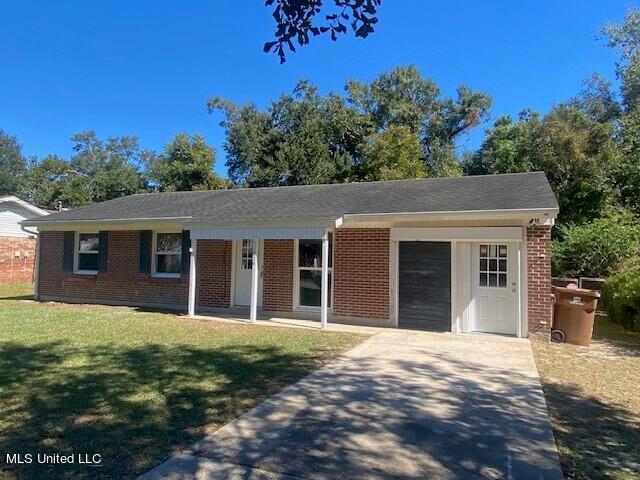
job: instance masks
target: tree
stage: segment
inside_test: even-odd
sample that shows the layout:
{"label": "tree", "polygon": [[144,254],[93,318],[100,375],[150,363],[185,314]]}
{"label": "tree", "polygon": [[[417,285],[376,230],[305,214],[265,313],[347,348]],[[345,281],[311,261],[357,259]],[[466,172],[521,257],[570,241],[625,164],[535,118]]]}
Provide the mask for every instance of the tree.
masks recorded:
{"label": "tree", "polygon": [[[226,118],[220,123],[226,130],[225,148],[229,176],[235,184],[254,186],[329,183],[369,179],[381,176],[383,152],[375,153],[375,148],[383,148],[386,154],[390,153],[391,144],[407,146],[406,141],[396,143],[401,135],[418,139],[421,149],[420,160],[425,168],[407,169],[398,166],[393,158],[387,158],[389,167],[385,175],[408,174],[412,172],[421,177],[425,175],[460,175],[461,170],[456,154],[456,139],[486,117],[490,100],[488,96],[460,87],[456,99],[440,98],[439,90],[432,80],[422,78],[414,66],[397,68],[380,76],[370,83],[351,81],[346,84],[346,98],[333,92],[323,97],[309,81],[300,81],[292,93],[280,96],[263,112],[251,103],[240,107],[218,96],[208,101],[210,112],[222,111]],[[365,163],[373,158],[378,166],[371,170]],[[394,127],[403,127],[386,136],[382,134]],[[415,152],[412,145],[410,157],[414,158]]]}
{"label": "tree", "polygon": [[60,202],[65,207],[75,207],[111,199],[147,190],[140,169],[145,152],[140,151],[136,137],[109,137],[105,142],[99,139],[94,131],[87,131],[72,136],[74,154],[68,161],[51,154],[40,161],[33,161],[25,178],[24,195],[32,202],[40,205],[54,207]]}
{"label": "tree", "polygon": [[253,186],[295,185],[339,182],[349,179],[358,149],[363,139],[369,132],[367,123],[337,95],[320,96],[314,86],[306,81],[300,81],[291,94],[286,94],[273,101],[266,111],[259,111],[254,104],[239,106],[217,96],[208,101],[209,112],[223,111],[225,118],[220,124],[226,129],[225,151],[227,155],[227,166],[230,178],[235,184]]}
{"label": "tree", "polygon": [[0,195],[17,195],[21,193],[21,184],[27,169],[27,163],[22,154],[21,146],[15,136],[11,136],[0,128]]}
{"label": "tree", "polygon": [[617,49],[620,56],[616,71],[617,75],[621,82],[622,112],[620,123],[619,141],[622,153],[622,157],[616,169],[612,172],[615,184],[620,195],[621,202],[640,215],[640,10],[634,9],[627,14],[623,23],[619,24],[609,24],[602,30],[608,39],[608,46]]}
{"label": "tree", "polygon": [[88,204],[93,202],[90,187],[86,177],[75,172],[67,161],[54,155],[49,155],[39,161],[32,163],[26,176],[24,190],[24,196],[30,203],[51,208],[55,208],[60,204],[65,207],[74,207]]}
{"label": "tree", "polygon": [[441,98],[439,89],[432,79],[422,77],[416,66],[400,67],[382,74],[368,84],[352,80],[347,83],[346,88],[349,103],[372,122],[377,131],[382,131],[392,125],[404,125],[421,138],[424,151],[424,160],[432,174],[460,171],[456,166],[457,162],[455,152],[457,139],[487,118],[491,100],[489,96],[481,92],[475,92],[464,86],[457,87],[457,98]]}
{"label": "tree", "polygon": [[264,44],[264,53],[272,52],[278,55],[282,64],[287,60],[285,50],[287,46],[290,52],[296,52],[294,42],[297,42],[300,46],[308,44],[310,35],[315,36],[328,33],[333,41],[337,40],[339,34],[346,34],[349,26],[357,37],[365,38],[374,31],[373,27],[378,21],[376,14],[382,0],[333,0],[334,8],[330,13],[325,12],[324,22],[314,22],[323,10],[323,0],[266,0],[265,5],[270,6],[275,5],[272,15],[276,22],[275,39]]}
{"label": "tree", "polygon": [[598,217],[612,201],[613,193],[609,172],[619,161],[618,149],[613,137],[613,126],[609,123],[601,123],[592,119],[584,112],[569,105],[559,105],[541,119],[538,114],[528,111],[522,113],[517,122],[508,117],[500,117],[488,132],[480,148],[465,165],[465,174],[487,174],[538,171],[545,172],[560,204],[559,222],[583,223]]}
{"label": "tree", "polygon": [[405,125],[393,125],[380,133],[375,133],[368,138],[364,146],[364,161],[362,167],[362,178],[366,180],[391,180],[411,178],[422,178],[427,176],[427,170],[423,158],[422,144],[419,137]]}
{"label": "tree", "polygon": [[198,134],[191,136],[185,133],[178,133],[169,144],[165,145],[163,154],[156,156],[151,156],[148,160],[148,175],[154,187],[160,191],[185,191],[218,189],[227,187],[225,181],[214,173],[215,155],[215,149],[207,145],[203,137]]}

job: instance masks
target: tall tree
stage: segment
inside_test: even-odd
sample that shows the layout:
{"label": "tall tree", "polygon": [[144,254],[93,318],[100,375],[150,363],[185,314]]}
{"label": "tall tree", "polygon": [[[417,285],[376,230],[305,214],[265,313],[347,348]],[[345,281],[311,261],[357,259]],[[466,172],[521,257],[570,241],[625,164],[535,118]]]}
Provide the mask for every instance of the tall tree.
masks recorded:
{"label": "tall tree", "polygon": [[253,186],[294,185],[340,182],[348,179],[357,149],[369,130],[367,125],[354,110],[347,107],[341,98],[333,94],[326,97],[319,96],[316,88],[307,81],[300,81],[291,94],[286,94],[273,101],[266,111],[259,111],[254,104],[239,106],[217,96],[208,102],[210,112],[222,111],[226,118],[220,123],[226,130],[226,141],[224,147],[227,154],[227,166],[230,178],[235,184]]}
{"label": "tall tree", "polygon": [[466,174],[485,174],[541,171],[545,172],[560,204],[559,222],[583,223],[599,216],[612,200],[612,190],[608,171],[619,162],[618,150],[614,140],[612,124],[596,122],[584,112],[570,105],[559,105],[542,118],[530,111],[523,112],[517,122],[508,117],[500,117],[488,132],[480,148],[468,161],[465,167]]}
{"label": "tall tree", "polygon": [[492,98],[481,92],[475,92],[464,86],[458,87],[456,98],[441,98],[439,89],[432,79],[422,77],[416,66],[400,67],[381,75],[368,84],[356,81],[349,81],[346,86],[349,102],[363,115],[368,117],[378,131],[382,131],[392,125],[404,125],[421,137],[424,150],[424,160],[433,176],[458,170],[451,160],[456,158],[455,152],[457,139],[487,118]]}
{"label": "tall tree", "polygon": [[0,128],[0,195],[17,195],[21,193],[22,181],[27,169],[27,163],[22,154],[21,146],[15,136],[11,136]]}
{"label": "tall tree", "polygon": [[137,139],[133,137],[110,137],[105,141],[100,140],[94,131],[87,131],[75,135],[71,138],[74,152],[69,161],[55,156],[48,156],[40,161],[34,161],[31,165],[25,179],[24,193],[32,202],[46,206],[55,206],[60,202],[65,207],[76,207],[90,203],[103,201],[147,190],[140,169],[145,153],[139,149]]}
{"label": "tall tree", "polygon": [[[251,103],[240,107],[218,96],[208,101],[209,112],[222,111],[226,118],[220,123],[226,130],[225,148],[229,175],[233,183],[254,186],[329,183],[377,178],[382,170],[380,163],[384,154],[389,164],[389,174],[409,176],[440,175],[460,175],[461,170],[456,154],[456,140],[486,117],[490,101],[489,96],[460,87],[456,99],[442,98],[433,80],[422,78],[415,67],[401,67],[381,75],[371,83],[347,82],[346,98],[334,93],[323,96],[307,81],[300,81],[293,92],[279,97],[263,112]],[[393,155],[406,155],[406,148],[416,137],[421,145],[420,160],[425,168],[397,168]],[[399,141],[399,135],[412,138],[410,143]],[[393,127],[403,127],[385,135]],[[416,155],[412,145],[411,159]],[[385,151],[375,152],[376,147]]]}
{"label": "tall tree", "polygon": [[361,177],[365,180],[392,180],[410,178],[421,178],[427,176],[427,170],[423,158],[422,145],[419,137],[405,125],[392,125],[382,132],[371,135],[366,141],[363,148],[364,158]]}
{"label": "tall tree", "polygon": [[215,160],[215,149],[207,145],[203,137],[198,134],[191,136],[185,133],[179,133],[164,148],[162,155],[150,157],[148,163],[148,175],[154,187],[161,191],[184,191],[217,189],[226,187],[226,182],[213,171]]}
{"label": "tall tree", "polygon": [[640,9],[634,9],[629,12],[621,24],[608,24],[603,31],[608,39],[608,46],[616,49],[620,53],[616,73],[621,82],[621,92],[623,113],[620,119],[620,141],[622,152],[622,159],[613,173],[616,185],[623,203],[640,215]]}

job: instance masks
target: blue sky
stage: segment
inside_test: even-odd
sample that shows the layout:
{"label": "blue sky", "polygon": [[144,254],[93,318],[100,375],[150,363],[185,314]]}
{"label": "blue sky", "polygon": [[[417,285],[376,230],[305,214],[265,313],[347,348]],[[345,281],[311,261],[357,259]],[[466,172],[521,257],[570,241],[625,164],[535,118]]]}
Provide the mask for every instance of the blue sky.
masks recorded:
{"label": "blue sky", "polygon": [[[334,43],[327,39],[312,39],[312,44],[289,55],[287,63],[280,66],[276,56],[262,53],[262,43],[272,38],[273,22],[263,0],[128,0],[59,1],[3,0],[0,21],[0,127],[19,138],[25,154],[41,156],[52,153],[67,157],[71,152],[70,135],[93,128],[102,137],[127,134],[139,136],[141,147],[158,150],[178,132],[200,133],[218,150],[217,171],[224,174],[223,130],[218,124],[221,117],[208,115],[205,104],[208,97],[220,95],[240,103],[252,101],[263,107],[281,93],[291,89],[299,78],[310,78],[322,92],[341,91],[347,78],[368,81],[399,64],[416,64],[424,76],[434,78],[446,95],[455,93],[456,86],[463,83],[493,96],[492,116],[515,114],[527,106],[543,112],[555,103],[577,94],[583,79],[598,71],[614,82],[614,55],[597,36],[605,21],[621,21],[630,1],[470,1],[383,0],[376,32],[366,40],[345,37]],[[463,140],[461,148],[475,148],[482,139],[482,128]]]}

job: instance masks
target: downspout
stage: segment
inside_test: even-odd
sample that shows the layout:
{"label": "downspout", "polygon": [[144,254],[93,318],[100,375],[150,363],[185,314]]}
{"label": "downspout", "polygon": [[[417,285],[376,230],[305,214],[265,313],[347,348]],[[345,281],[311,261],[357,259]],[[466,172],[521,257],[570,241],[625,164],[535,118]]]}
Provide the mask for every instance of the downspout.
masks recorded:
{"label": "downspout", "polygon": [[34,299],[39,301],[39,275],[40,253],[40,237],[39,232],[26,229],[21,223],[21,229],[25,232],[36,237],[36,247],[34,263],[33,279],[34,283]]}

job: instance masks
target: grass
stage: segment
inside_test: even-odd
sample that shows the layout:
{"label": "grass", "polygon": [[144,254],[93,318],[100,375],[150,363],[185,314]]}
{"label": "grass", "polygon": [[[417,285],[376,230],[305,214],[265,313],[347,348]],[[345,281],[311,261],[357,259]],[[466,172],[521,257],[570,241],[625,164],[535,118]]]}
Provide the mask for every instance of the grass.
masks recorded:
{"label": "grass", "polygon": [[640,478],[640,333],[627,332],[620,326],[609,321],[604,317],[597,317],[592,345],[588,348],[539,340],[532,341],[535,359],[541,378],[564,472],[567,478],[584,479],[615,479],[624,480]]}
{"label": "grass", "polygon": [[[126,308],[37,303],[29,301],[30,284],[0,286],[0,478],[133,478],[232,419],[361,341],[361,335],[191,320],[167,313],[145,313]],[[103,461],[100,467],[72,466],[7,466],[5,453],[101,454]]]}

